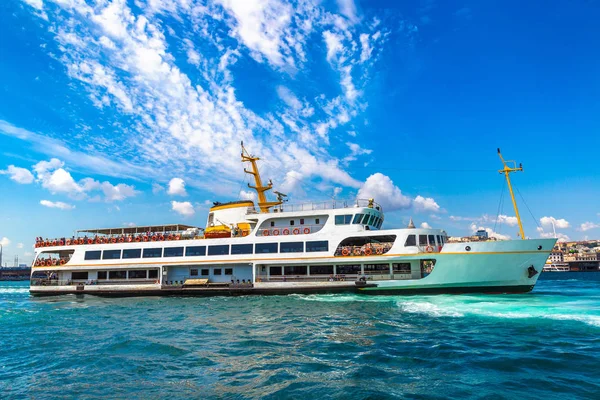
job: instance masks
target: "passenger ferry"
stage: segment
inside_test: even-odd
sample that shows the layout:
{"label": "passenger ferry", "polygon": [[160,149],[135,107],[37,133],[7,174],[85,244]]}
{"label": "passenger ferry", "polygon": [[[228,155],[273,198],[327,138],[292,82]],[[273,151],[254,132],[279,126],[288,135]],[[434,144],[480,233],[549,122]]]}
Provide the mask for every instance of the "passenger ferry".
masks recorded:
{"label": "passenger ferry", "polygon": [[[383,229],[384,211],[374,199],[293,205],[285,204],[285,194],[277,192],[277,201],[267,201],[266,192],[272,189],[273,183],[263,184],[257,166],[258,157],[251,156],[242,145],[241,159],[252,167],[244,172],[253,176],[258,202],[247,200],[215,204],[209,211],[205,229],[182,224],[81,230],[71,238],[37,239],[29,292],[35,295],[66,294],[70,293],[120,296],[143,295],[227,295],[354,292],[366,294],[465,293],[521,293],[531,291],[557,239],[525,239],[518,211],[515,205],[522,240],[448,243],[445,230],[416,228],[412,222],[405,228]],[[500,154],[511,193],[509,173],[523,168],[509,167]]]}

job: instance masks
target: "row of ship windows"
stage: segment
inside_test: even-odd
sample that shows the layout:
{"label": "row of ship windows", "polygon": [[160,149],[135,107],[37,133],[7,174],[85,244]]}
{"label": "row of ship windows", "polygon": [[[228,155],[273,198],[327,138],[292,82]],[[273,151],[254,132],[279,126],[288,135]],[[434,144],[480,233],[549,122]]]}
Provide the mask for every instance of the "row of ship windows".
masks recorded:
{"label": "row of ship windows", "polygon": [[[446,238],[441,235],[418,235],[419,246],[425,246],[429,245],[432,246],[436,246],[436,238],[437,240],[437,245],[442,246],[446,242]],[[412,246],[417,246],[417,235],[408,235],[405,243],[405,247]]]}
{"label": "row of ship windows", "polygon": [[206,246],[196,246],[180,247],[155,248],[114,250],[95,250],[85,251],[84,260],[129,259],[170,257],[183,257],[185,252],[185,257],[194,256],[201,256],[255,254],[278,253],[315,252],[328,251],[328,241],[309,241],[305,243],[301,242],[267,243],[247,244],[220,245]]}
{"label": "row of ship windows", "polygon": [[359,224],[372,226],[378,229],[382,226],[383,220],[378,216],[374,214],[370,214],[358,214],[354,215],[354,218],[351,214],[345,215],[335,215],[335,225]]}

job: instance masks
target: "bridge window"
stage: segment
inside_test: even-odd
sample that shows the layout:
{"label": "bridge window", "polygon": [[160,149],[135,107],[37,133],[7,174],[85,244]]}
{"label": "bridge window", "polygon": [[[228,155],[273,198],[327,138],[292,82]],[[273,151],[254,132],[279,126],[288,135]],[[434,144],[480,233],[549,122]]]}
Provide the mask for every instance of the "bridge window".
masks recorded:
{"label": "bridge window", "polygon": [[426,246],[427,244],[427,235],[419,235],[419,245],[422,246]]}
{"label": "bridge window", "polygon": [[186,256],[205,256],[206,254],[206,246],[189,246],[191,247],[186,247]]}
{"label": "bridge window", "polygon": [[438,245],[442,246],[441,245],[443,244],[442,240],[442,236],[441,235],[437,235],[436,237]]}
{"label": "bridge window", "polygon": [[84,259],[87,260],[100,260],[101,258],[101,251],[99,250],[97,251],[86,251],[85,254]]}
{"label": "bridge window", "polygon": [[143,249],[143,258],[158,258],[162,256],[162,248],[145,248],[147,249]]}
{"label": "bridge window", "polygon": [[121,250],[104,250],[103,252],[102,259],[120,259],[121,257]]}
{"label": "bridge window", "polygon": [[232,255],[243,254],[252,254],[253,252],[253,245],[251,244],[233,244],[231,248],[231,253]]}
{"label": "bridge window", "polygon": [[261,243],[255,245],[255,251],[257,254],[260,253],[277,253],[278,251],[278,244],[276,243]]}
{"label": "bridge window", "polygon": [[404,245],[406,247],[412,246],[416,246],[416,236],[414,235],[408,235],[406,241]]}
{"label": "bridge window", "polygon": [[109,271],[109,279],[126,279],[127,275],[127,271]]}
{"label": "bridge window", "polygon": [[352,215],[336,215],[335,218],[335,224],[337,225],[341,225],[350,224],[352,219]]}
{"label": "bridge window", "polygon": [[333,274],[333,265],[313,265],[311,266],[310,267],[310,271],[311,275],[329,275]]}
{"label": "bridge window", "polygon": [[229,253],[229,245],[216,245],[214,246],[209,246],[208,249],[208,255],[228,255]]}
{"label": "bridge window", "polygon": [[182,257],[183,255],[183,247],[169,247],[164,249],[164,257]]}
{"label": "bridge window", "polygon": [[124,249],[123,252],[122,258],[124,259],[128,259],[141,258],[141,249]]}
{"label": "bridge window", "polygon": [[98,271],[97,275],[97,279],[100,280],[106,280],[107,278],[107,271]]}
{"label": "bridge window", "polygon": [[435,244],[435,235],[428,235],[428,237],[429,245],[434,246],[435,246],[436,242]]}
{"label": "bridge window", "polygon": [[309,241],[311,242],[306,242],[306,252],[313,252],[328,251],[328,241]]}
{"label": "bridge window", "polygon": [[356,214],[354,217],[352,224],[360,224],[360,222],[362,219],[364,214]]}
{"label": "bridge window", "polygon": [[74,280],[87,280],[88,278],[88,273],[87,271],[85,272],[72,272],[71,275],[71,279]]}
{"label": "bridge window", "polygon": [[280,252],[283,253],[303,252],[304,250],[304,243],[302,242],[290,242],[286,243],[280,243]]}

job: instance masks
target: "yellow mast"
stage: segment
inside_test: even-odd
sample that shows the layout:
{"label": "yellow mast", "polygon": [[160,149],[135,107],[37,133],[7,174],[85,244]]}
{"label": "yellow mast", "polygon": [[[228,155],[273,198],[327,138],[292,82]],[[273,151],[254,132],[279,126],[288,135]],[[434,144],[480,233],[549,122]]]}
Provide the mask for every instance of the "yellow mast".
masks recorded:
{"label": "yellow mast", "polygon": [[499,170],[499,173],[504,174],[506,178],[508,185],[512,201],[514,207],[517,220],[519,227],[521,239],[526,239],[525,236],[520,216],[517,204],[515,198],[510,179],[509,174],[513,172],[522,171],[520,172],[524,171],[521,163],[517,169],[515,161],[508,161],[508,163],[513,163],[513,167],[510,167],[504,159],[499,148],[498,149],[498,154],[504,166],[503,170]]}
{"label": "yellow mast", "polygon": [[242,147],[241,158],[242,162],[250,162],[251,164],[252,170],[250,171],[244,168],[244,172],[253,175],[255,182],[255,186],[248,184],[248,187],[256,190],[258,197],[258,205],[262,213],[263,212],[269,212],[270,207],[276,206],[282,204],[282,201],[269,202],[266,197],[265,192],[272,189],[272,183],[270,180],[267,186],[263,186],[256,162],[261,158],[252,156],[248,153],[241,141],[241,149]]}

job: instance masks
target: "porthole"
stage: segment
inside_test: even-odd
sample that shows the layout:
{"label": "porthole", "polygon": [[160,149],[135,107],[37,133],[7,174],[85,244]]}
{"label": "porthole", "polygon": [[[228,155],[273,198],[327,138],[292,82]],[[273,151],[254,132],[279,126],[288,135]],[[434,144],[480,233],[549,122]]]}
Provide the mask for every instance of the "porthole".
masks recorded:
{"label": "porthole", "polygon": [[538,250],[542,250],[542,246],[540,244],[537,248]]}
{"label": "porthole", "polygon": [[471,247],[470,246],[466,246],[465,249],[467,251],[471,251]]}

